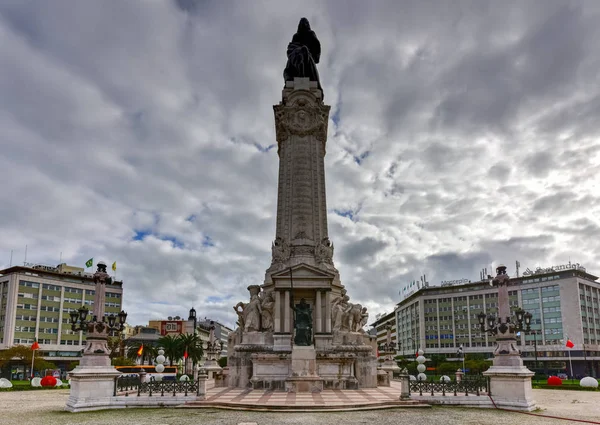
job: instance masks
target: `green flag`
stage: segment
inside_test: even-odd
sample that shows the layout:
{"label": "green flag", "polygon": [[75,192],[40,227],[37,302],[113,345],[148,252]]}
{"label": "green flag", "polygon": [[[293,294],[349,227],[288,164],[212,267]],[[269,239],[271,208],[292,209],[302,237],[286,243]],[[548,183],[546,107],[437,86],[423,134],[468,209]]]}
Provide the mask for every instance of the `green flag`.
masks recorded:
{"label": "green flag", "polygon": [[92,267],[93,265],[93,258],[90,258],[85,264],[87,269],[87,267]]}

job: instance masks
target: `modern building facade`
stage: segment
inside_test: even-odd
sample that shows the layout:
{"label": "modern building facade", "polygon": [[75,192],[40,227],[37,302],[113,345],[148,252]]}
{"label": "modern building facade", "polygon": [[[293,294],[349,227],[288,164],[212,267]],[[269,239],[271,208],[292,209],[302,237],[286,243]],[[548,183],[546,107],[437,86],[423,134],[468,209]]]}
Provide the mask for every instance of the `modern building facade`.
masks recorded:
{"label": "modern building facade", "polygon": [[205,317],[206,318],[198,320],[198,328],[202,328],[209,331],[211,325],[215,327],[214,334],[216,339],[220,340],[224,344],[220,354],[221,357],[226,357],[227,355],[228,343],[229,335],[233,330],[219,322]]}
{"label": "modern building facade", "polygon": [[[0,350],[19,344],[30,345],[37,339],[41,349],[35,354],[55,363],[60,369],[67,369],[72,361],[76,361],[85,345],[85,334],[71,331],[69,313],[85,306],[91,311],[94,302],[95,288],[91,273],[85,273],[84,269],[61,264],[55,267],[51,266],[29,264],[25,266],[14,266],[0,271]],[[118,314],[122,309],[123,294],[122,281],[113,281],[106,289],[105,315]]]}
{"label": "modern building facade", "polygon": [[391,334],[392,343],[397,343],[397,337],[398,335],[396,327],[396,315],[396,312],[386,313],[377,318],[377,320],[370,325],[375,331],[374,334],[376,337],[376,342],[378,347],[383,344],[387,343],[387,330],[388,326],[392,326],[391,327],[392,336]]}
{"label": "modern building facade", "polygon": [[[527,334],[521,333],[517,342],[528,367],[548,373],[563,370],[570,375],[572,363],[574,376],[585,375],[600,376],[600,284],[597,277],[587,273],[583,267],[570,265],[558,269],[539,269],[524,276],[510,279],[509,295],[511,311],[520,307],[533,314],[531,332]],[[423,287],[399,303],[395,310],[400,355],[410,355],[418,348],[424,348],[427,354],[443,354],[450,358],[455,356],[461,345],[468,358],[468,353],[483,353],[491,358],[495,345],[495,338],[481,331],[477,317],[480,312],[497,315],[498,308],[497,291],[487,280],[457,285]],[[576,344],[571,350],[565,346],[567,339]]]}

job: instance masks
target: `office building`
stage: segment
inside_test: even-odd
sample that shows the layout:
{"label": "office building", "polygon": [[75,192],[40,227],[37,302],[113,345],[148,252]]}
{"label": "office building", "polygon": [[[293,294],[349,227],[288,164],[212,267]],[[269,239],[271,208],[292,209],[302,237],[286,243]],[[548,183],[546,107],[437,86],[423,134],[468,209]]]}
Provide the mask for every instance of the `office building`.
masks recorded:
{"label": "office building", "polygon": [[[528,368],[547,372],[565,371],[570,375],[572,362],[574,376],[592,375],[597,377],[600,373],[600,284],[597,277],[589,273],[581,266],[569,263],[568,265],[525,272],[523,276],[510,279],[509,295],[511,312],[520,307],[533,314],[530,334],[521,333],[516,341]],[[400,355],[411,355],[416,348],[424,348],[427,354],[443,354],[450,358],[455,357],[460,345],[466,353],[480,353],[492,357],[496,339],[481,331],[477,317],[480,312],[497,315],[497,290],[486,280],[455,285],[423,287],[400,302],[395,310]],[[567,339],[576,344],[571,350],[565,346]]]}

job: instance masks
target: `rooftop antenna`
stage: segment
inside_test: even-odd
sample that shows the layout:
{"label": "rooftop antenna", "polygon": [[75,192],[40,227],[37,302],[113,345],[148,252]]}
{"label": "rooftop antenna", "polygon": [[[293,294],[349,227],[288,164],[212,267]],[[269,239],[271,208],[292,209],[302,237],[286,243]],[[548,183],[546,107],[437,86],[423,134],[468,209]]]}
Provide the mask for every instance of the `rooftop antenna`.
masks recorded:
{"label": "rooftop antenna", "polygon": [[26,245],[24,257],[24,265],[25,267],[27,260],[26,262],[27,258],[27,245]]}
{"label": "rooftop antenna", "polygon": [[12,267],[12,265],[13,251],[11,248],[10,259],[9,267]]}
{"label": "rooftop antenna", "polygon": [[519,277],[519,273],[520,263],[519,261],[516,261],[516,277]]}

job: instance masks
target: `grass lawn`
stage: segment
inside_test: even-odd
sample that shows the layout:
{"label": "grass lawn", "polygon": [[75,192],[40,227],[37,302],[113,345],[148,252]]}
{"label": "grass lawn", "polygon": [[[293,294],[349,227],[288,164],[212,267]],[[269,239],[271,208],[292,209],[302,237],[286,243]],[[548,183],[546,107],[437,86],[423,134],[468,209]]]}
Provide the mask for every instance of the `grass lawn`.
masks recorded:
{"label": "grass lawn", "polygon": [[23,381],[15,380],[11,382],[14,387],[6,389],[0,389],[0,391],[27,391],[32,390],[34,391],[41,390],[68,389],[68,385],[64,385],[61,387],[32,387],[29,381]]}

